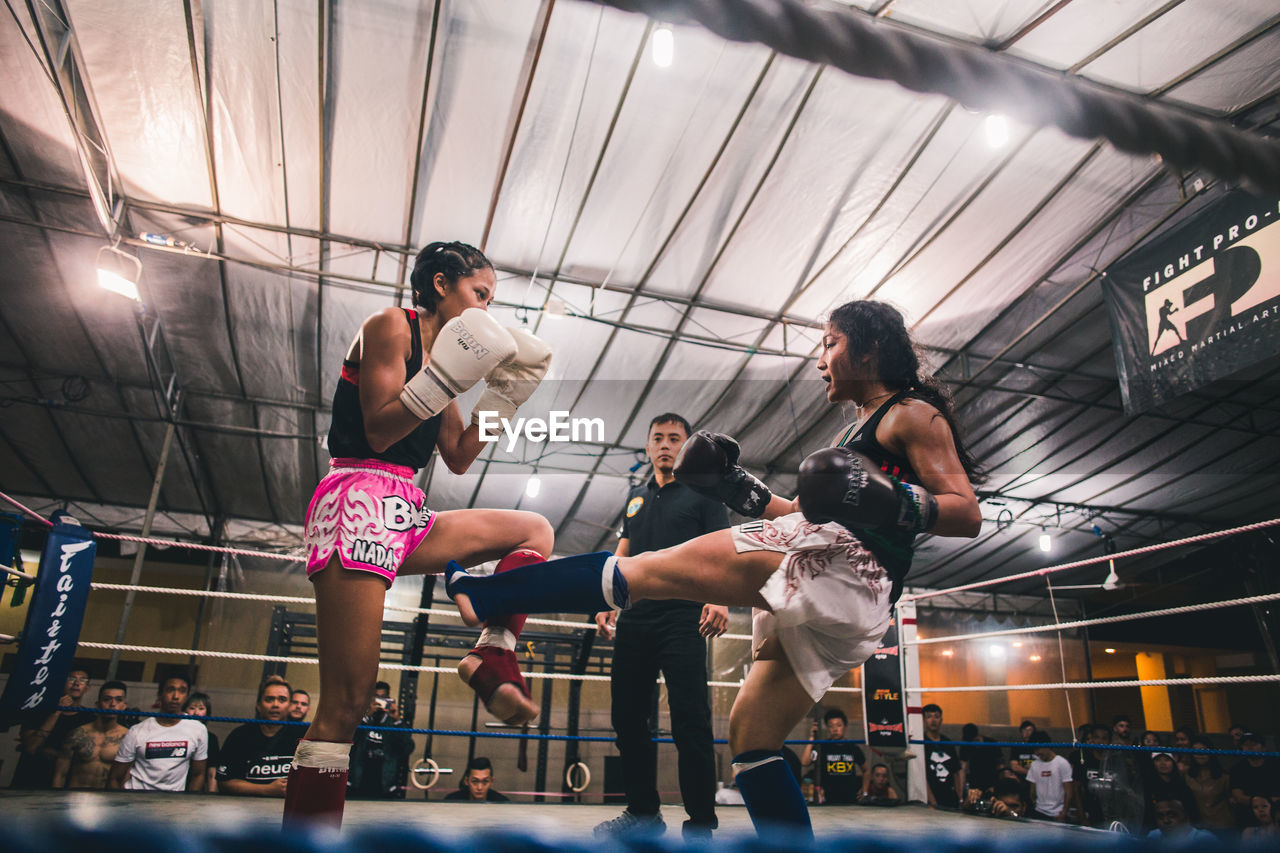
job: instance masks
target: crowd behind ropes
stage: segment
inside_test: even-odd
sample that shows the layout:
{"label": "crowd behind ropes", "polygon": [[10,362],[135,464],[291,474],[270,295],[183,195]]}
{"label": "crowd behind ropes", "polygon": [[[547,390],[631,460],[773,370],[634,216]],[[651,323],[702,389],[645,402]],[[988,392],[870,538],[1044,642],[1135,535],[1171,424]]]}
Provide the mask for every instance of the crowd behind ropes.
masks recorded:
{"label": "crowd behind ropes", "polygon": [[[66,681],[57,711],[28,713],[18,726],[17,763],[9,786],[14,789],[111,789],[131,791],[201,792],[240,796],[283,797],[298,740],[303,736],[313,700],[307,690],[295,689],[281,676],[270,676],[260,683],[254,708],[219,709],[226,715],[255,719],[238,726],[221,741],[204,720],[216,713],[210,696],[195,689],[186,675],[164,677],[146,711],[130,704],[129,688],[123,681],[107,680],[93,690],[90,677],[82,670],[72,670]],[[403,799],[406,771],[414,743],[403,721],[387,683],[379,681],[361,725],[377,728],[359,730],[352,745],[348,796],[354,799]],[[492,786],[493,771],[487,759],[476,757],[463,775],[456,790],[446,794],[446,799],[472,799],[476,789],[484,801],[504,799]],[[93,707],[96,711],[64,709]]]}
{"label": "crowd behind ropes", "polygon": [[[1080,726],[1073,748],[1052,746],[1057,740],[1028,720],[1021,723],[1019,747],[1000,747],[970,722],[957,739],[943,730],[943,708],[933,703],[923,708],[927,805],[999,818],[1057,821],[1157,837],[1280,837],[1280,760],[1267,756],[1267,737],[1239,724],[1214,737],[1185,727],[1170,732],[1136,731],[1128,714]],[[104,789],[205,792],[227,795],[283,797],[291,761],[309,713],[312,697],[276,675],[260,683],[254,708],[234,710],[257,721],[240,724],[221,743],[201,719],[214,714],[213,702],[183,675],[168,676],[159,685],[148,715],[129,705],[128,687],[121,681],[104,681],[94,691],[83,669],[68,675],[58,711],[27,714],[19,728],[17,765],[10,786],[16,789]],[[890,805],[904,801],[886,763],[867,763],[862,749],[846,737],[847,717],[836,708],[826,713],[824,740],[815,724],[810,734],[815,740],[794,770],[812,784],[815,799],[828,804]],[[360,730],[352,746],[349,797],[403,798],[405,769],[414,745],[406,728],[386,683],[380,681],[362,723],[382,730]],[[494,768],[487,758],[475,756],[445,800],[499,802],[508,799],[495,788]],[[1242,755],[1215,755],[1212,750],[1240,751]],[[98,712],[65,710],[93,706]]]}

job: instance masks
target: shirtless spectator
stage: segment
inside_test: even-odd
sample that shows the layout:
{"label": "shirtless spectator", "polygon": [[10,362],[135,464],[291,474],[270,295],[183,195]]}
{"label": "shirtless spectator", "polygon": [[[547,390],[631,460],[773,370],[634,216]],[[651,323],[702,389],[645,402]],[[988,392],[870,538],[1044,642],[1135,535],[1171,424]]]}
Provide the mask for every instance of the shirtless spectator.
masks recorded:
{"label": "shirtless spectator", "polygon": [[[105,789],[111,767],[122,739],[128,728],[120,723],[115,713],[95,715],[94,720],[71,731],[63,742],[56,760],[52,788]],[[106,711],[120,712],[126,708],[126,684],[115,680],[104,683],[98,691],[97,708]]]}

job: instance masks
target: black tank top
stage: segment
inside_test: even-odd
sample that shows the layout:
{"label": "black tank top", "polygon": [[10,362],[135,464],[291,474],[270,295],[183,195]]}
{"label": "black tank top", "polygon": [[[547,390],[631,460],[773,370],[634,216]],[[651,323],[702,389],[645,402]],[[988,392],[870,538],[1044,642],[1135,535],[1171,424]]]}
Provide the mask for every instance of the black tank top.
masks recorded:
{"label": "black tank top", "polygon": [[[413,431],[381,453],[375,452],[367,441],[358,389],[360,365],[356,362],[344,359],[332,406],[333,416],[328,436],[328,451],[333,458],[375,459],[417,470],[427,465],[435,448],[440,430],[442,414],[438,414],[418,425]],[[406,381],[421,369],[423,362],[423,348],[416,310],[402,309],[411,330],[412,340],[411,352],[405,364]]]}
{"label": "black tank top", "polygon": [[[841,437],[836,446],[849,448],[863,454],[879,466],[881,471],[900,482],[921,485],[917,475],[906,458],[890,452],[876,440],[876,429],[891,407],[902,401],[909,392],[905,390],[896,393],[872,414],[860,428],[849,427]],[[858,531],[858,537],[876,557],[893,582],[892,600],[896,602],[900,594],[913,557],[914,533],[895,528]]]}

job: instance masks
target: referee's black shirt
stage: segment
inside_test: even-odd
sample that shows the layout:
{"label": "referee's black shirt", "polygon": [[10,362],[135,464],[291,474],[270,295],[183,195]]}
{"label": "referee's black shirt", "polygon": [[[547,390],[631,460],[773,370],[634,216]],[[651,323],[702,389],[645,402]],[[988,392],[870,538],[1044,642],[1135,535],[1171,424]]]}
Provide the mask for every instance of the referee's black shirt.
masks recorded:
{"label": "referee's black shirt", "polygon": [[[655,478],[651,476],[648,481],[632,488],[628,496],[624,516],[622,538],[628,539],[630,556],[671,547],[704,534],[729,527],[728,510],[723,504],[703,496],[675,481],[659,488]],[[644,617],[691,610],[700,614],[702,603],[679,600],[641,600],[619,615],[629,618]]]}

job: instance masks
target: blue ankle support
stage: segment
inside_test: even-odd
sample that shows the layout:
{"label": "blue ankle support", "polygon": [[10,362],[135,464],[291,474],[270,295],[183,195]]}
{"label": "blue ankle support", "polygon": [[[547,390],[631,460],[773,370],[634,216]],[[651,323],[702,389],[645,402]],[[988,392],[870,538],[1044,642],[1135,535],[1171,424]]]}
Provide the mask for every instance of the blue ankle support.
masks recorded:
{"label": "blue ankle support", "polygon": [[764,750],[751,750],[735,756],[732,762],[736,784],[758,833],[771,829],[784,829],[792,834],[802,830],[808,840],[813,838],[810,816],[799,785],[780,751]]}
{"label": "blue ankle support", "polygon": [[477,617],[482,620],[509,614],[576,613],[591,615],[604,611],[627,609],[630,605],[628,587],[612,553],[604,551],[552,560],[520,567],[492,576],[471,576],[456,562],[450,561],[446,573],[446,592],[452,598],[461,593],[468,596]]}

